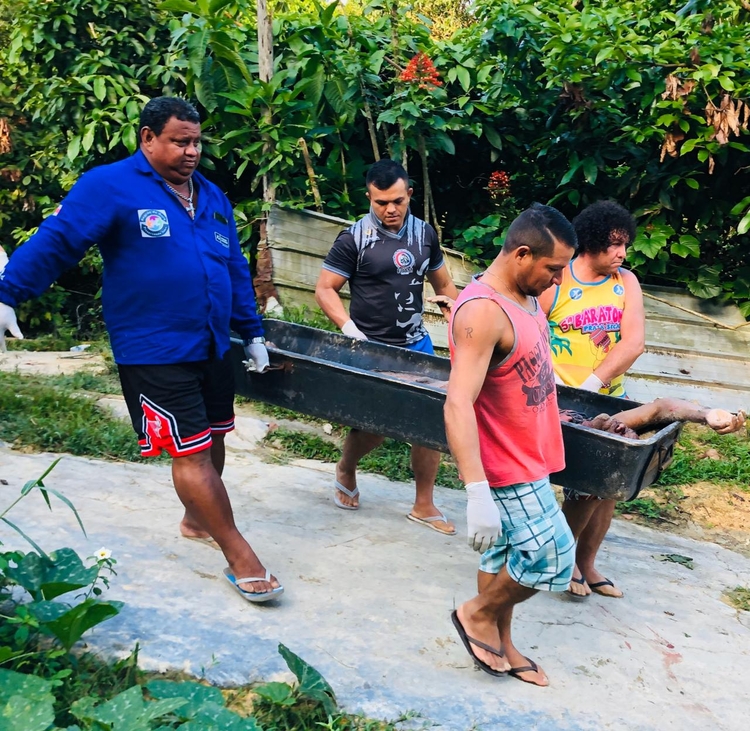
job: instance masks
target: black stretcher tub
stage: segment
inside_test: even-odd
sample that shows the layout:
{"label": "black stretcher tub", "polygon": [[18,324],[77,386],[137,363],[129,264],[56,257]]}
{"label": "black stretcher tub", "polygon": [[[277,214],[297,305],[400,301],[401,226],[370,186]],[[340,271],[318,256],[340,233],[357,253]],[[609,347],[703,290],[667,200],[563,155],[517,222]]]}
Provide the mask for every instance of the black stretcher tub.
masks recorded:
{"label": "black stretcher tub", "polygon": [[[342,335],[277,320],[265,320],[265,326],[272,369],[262,375],[247,372],[243,366],[244,352],[239,340],[232,340],[232,357],[238,394],[316,417],[442,451],[448,451],[443,418],[443,408],[450,364],[448,359],[367,341],[357,341]],[[672,459],[674,446],[683,425],[675,421],[643,439],[635,440],[569,423],[562,423],[566,461],[566,469],[551,476],[553,482],[605,498],[632,500],[646,487],[653,483]],[[612,414],[637,406],[635,402],[561,386],[558,390],[559,408],[580,411],[590,417],[602,413]]]}

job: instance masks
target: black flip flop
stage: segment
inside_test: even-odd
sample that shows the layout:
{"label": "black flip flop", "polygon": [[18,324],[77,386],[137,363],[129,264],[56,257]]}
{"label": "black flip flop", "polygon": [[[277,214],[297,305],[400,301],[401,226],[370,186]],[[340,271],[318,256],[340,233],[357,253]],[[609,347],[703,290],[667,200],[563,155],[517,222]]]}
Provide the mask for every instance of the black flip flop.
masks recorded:
{"label": "black flip flop", "polygon": [[509,671],[498,671],[476,657],[471,646],[474,645],[491,653],[499,657],[504,657],[503,652],[469,636],[466,632],[457,615],[457,611],[455,609],[451,615],[452,621],[467,651],[472,658],[477,667],[488,674],[497,677],[501,677],[507,675]]}
{"label": "black flip flop", "polygon": [[597,588],[604,586],[609,586],[617,590],[617,588],[611,580],[605,579],[604,581],[598,582],[592,583],[594,584],[589,583],[589,588],[594,592],[600,595],[611,598],[622,598],[624,595],[622,591],[618,589],[621,592],[620,596],[605,593],[601,591],[597,591]]}
{"label": "black flip flop", "polygon": [[524,666],[512,668],[508,671],[509,675],[527,683],[541,687],[545,687],[533,682],[533,681],[522,678],[520,674],[526,672],[539,672],[538,666],[534,661],[527,657],[525,657],[529,664],[528,666]]}
{"label": "black flip flop", "polygon": [[[568,595],[573,598],[577,600],[583,600],[587,599],[589,595],[581,595],[571,592],[569,588],[565,590]],[[571,578],[571,582],[574,582],[580,585],[585,585],[586,581],[585,577],[581,576],[580,580],[574,577]]]}

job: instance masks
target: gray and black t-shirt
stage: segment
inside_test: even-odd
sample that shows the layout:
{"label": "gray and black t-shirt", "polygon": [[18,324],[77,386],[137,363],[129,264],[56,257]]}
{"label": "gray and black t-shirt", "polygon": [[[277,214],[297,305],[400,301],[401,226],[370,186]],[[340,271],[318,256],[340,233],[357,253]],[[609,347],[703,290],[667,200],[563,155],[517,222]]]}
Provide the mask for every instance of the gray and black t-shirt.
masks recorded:
{"label": "gray and black t-shirt", "polygon": [[348,279],[351,295],[350,316],[359,329],[370,339],[394,345],[410,345],[427,335],[422,323],[423,303],[423,286],[426,273],[440,268],[444,263],[436,232],[429,224],[409,214],[402,229],[397,233],[386,231],[376,217],[369,213],[337,237],[323,264],[323,268]]}

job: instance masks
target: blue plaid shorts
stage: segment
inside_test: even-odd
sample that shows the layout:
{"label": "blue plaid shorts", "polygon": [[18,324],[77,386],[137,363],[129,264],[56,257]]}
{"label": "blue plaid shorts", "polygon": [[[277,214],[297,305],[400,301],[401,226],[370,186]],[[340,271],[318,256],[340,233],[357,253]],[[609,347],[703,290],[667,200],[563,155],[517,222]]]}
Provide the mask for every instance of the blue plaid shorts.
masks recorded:
{"label": "blue plaid shorts", "polygon": [[524,586],[538,590],[563,591],[568,588],[573,572],[575,561],[575,544],[573,536],[559,507],[548,478],[529,483],[521,483],[501,488],[491,488],[492,494],[501,516],[502,532],[495,544],[482,555],[480,562],[480,571],[496,575],[504,565],[512,579]]}

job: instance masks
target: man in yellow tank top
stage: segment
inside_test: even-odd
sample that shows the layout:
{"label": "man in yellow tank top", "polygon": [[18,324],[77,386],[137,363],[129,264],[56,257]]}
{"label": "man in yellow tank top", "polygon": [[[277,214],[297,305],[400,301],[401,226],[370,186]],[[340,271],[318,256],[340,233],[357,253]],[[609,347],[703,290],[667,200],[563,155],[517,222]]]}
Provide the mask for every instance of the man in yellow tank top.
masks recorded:
{"label": "man in yellow tank top", "polygon": [[[643,351],[645,343],[645,318],[641,288],[635,275],[622,267],[626,257],[626,249],[635,237],[635,221],[625,208],[612,201],[600,201],[587,207],[573,221],[579,240],[578,254],[564,272],[562,283],[547,290],[539,299],[549,321],[553,362],[557,381],[562,384],[625,398],[624,375]],[[607,596],[622,597],[622,592],[595,568],[596,556],[613,517],[616,502],[564,489],[563,512],[577,541],[576,567],[569,591],[575,596],[586,597],[593,591]]]}

